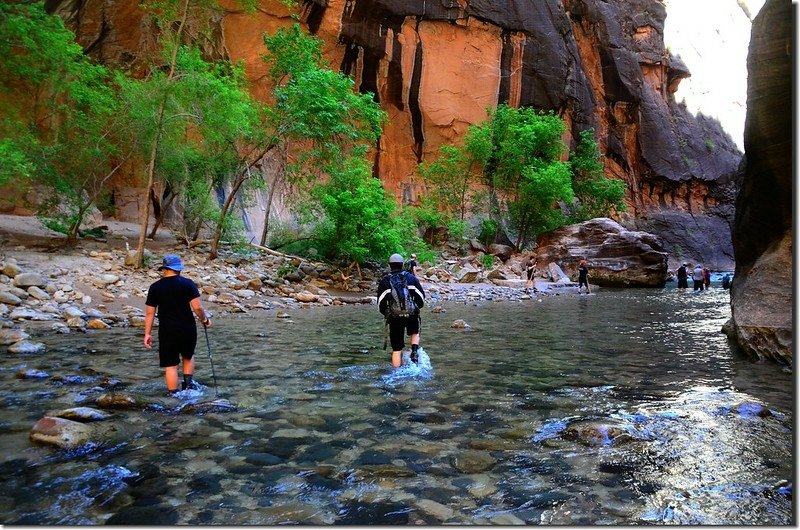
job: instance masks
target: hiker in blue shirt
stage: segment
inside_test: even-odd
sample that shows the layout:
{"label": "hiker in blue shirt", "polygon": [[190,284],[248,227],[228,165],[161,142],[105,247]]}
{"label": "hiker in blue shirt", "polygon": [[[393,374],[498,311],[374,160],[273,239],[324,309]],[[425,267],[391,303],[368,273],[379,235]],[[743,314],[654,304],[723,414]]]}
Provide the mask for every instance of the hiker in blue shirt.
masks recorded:
{"label": "hiker in blue shirt", "polygon": [[402,360],[402,350],[405,346],[404,339],[404,331],[411,339],[411,351],[410,358],[412,362],[417,363],[419,359],[418,352],[419,347],[420,317],[419,311],[424,306],[425,298],[424,290],[415,275],[403,270],[404,259],[400,254],[393,254],[389,259],[390,273],[382,278],[378,287],[378,304],[380,312],[384,315],[388,329],[392,350],[391,365],[396,368],[401,366]]}

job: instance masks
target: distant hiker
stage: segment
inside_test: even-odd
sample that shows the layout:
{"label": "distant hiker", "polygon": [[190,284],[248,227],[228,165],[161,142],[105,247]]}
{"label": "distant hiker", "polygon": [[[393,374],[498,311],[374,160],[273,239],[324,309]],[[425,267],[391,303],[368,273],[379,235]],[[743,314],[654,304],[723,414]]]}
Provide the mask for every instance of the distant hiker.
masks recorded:
{"label": "distant hiker", "polygon": [[730,288],[731,280],[731,275],[729,274],[725,274],[722,279],[722,288],[724,289],[728,289]]}
{"label": "distant hiker", "polygon": [[533,285],[534,281],[535,270],[537,262],[531,255],[526,264],[526,274],[527,280],[525,286],[526,291]]}
{"label": "distant hiker", "polygon": [[687,263],[683,263],[681,267],[677,270],[677,274],[678,282],[677,288],[684,289],[688,288],[688,274]]}
{"label": "distant hiker", "polygon": [[705,289],[709,289],[711,285],[711,274],[709,269],[707,268],[703,268],[703,281]]}
{"label": "distant hiker", "polygon": [[396,368],[401,366],[402,360],[402,350],[405,346],[404,339],[404,330],[411,339],[411,361],[417,364],[418,358],[420,323],[420,315],[419,310],[424,306],[425,296],[423,289],[416,276],[403,269],[403,257],[399,254],[392,254],[389,259],[390,273],[382,278],[378,287],[378,304],[380,312],[384,315],[392,350],[391,365]]}
{"label": "distant hiker", "polygon": [[211,323],[200,302],[200,294],[196,285],[193,281],[180,275],[185,266],[178,255],[166,255],[158,270],[162,272],[162,278],[152,284],[149,288],[146,300],[146,310],[144,336],[144,346],[149,349],[153,346],[151,333],[156,311],[158,311],[159,325],[158,330],[160,367],[165,368],[165,379],[168,392],[172,394],[178,391],[178,364],[182,359],[183,377],[182,390],[194,387],[193,377],[195,365],[193,358],[197,339],[197,331],[192,311],[206,328],[210,327]]}
{"label": "distant hiker", "polygon": [[416,276],[417,274],[417,269],[418,265],[416,259],[417,258],[416,254],[412,253],[410,258],[405,264],[404,269],[412,274]]}
{"label": "distant hiker", "polygon": [[698,290],[702,292],[704,289],[704,281],[703,268],[699,263],[694,269],[692,274],[693,284],[693,290],[698,292]]}
{"label": "distant hiker", "polygon": [[581,293],[582,287],[584,284],[589,295],[590,291],[588,280],[588,269],[587,262],[584,258],[583,260],[581,260],[578,268],[579,276],[578,282],[579,286],[578,293]]}

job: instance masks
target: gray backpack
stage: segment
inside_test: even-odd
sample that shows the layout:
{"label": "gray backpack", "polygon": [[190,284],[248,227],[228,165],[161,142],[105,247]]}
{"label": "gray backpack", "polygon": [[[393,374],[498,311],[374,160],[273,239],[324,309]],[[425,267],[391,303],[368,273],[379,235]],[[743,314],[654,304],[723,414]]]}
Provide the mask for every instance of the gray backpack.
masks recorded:
{"label": "gray backpack", "polygon": [[414,300],[409,291],[407,277],[407,273],[405,271],[389,275],[389,281],[391,293],[388,303],[386,314],[386,318],[405,318],[418,315],[419,310]]}

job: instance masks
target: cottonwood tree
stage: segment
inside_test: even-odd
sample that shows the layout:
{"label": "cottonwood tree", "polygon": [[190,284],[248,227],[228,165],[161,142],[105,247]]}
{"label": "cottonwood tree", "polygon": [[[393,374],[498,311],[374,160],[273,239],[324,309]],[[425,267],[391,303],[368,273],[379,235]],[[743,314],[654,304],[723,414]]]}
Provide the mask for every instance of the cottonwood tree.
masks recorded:
{"label": "cottonwood tree", "polygon": [[608,216],[613,210],[624,211],[626,207],[624,202],[625,184],[622,180],[606,178],[604,174],[604,167],[597,143],[594,138],[594,129],[588,129],[580,132],[578,142],[569,159],[572,178],[572,185],[576,201],[571,206],[570,220],[575,223],[598,217]]}
{"label": "cottonwood tree", "polygon": [[51,226],[66,232],[70,244],[76,241],[86,213],[106,191],[106,183],[132,154],[131,135],[120,115],[120,103],[110,71],[102,66],[93,64],[58,17],[46,14],[41,3],[0,3],[0,139],[0,183],[13,182],[20,193],[35,185],[40,193],[39,212],[52,218]]}

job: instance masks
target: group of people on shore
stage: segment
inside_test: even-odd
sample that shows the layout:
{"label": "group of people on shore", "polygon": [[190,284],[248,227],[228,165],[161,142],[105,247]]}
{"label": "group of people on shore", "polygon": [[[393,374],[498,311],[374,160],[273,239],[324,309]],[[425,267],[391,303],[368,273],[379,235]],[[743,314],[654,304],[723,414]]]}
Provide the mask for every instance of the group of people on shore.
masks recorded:
{"label": "group of people on shore", "polygon": [[705,289],[709,289],[711,284],[711,274],[709,268],[704,268],[701,264],[697,264],[693,269],[690,264],[684,262],[677,270],[678,289],[688,289],[688,279],[691,271],[691,276],[693,283],[693,290],[701,292]]}

